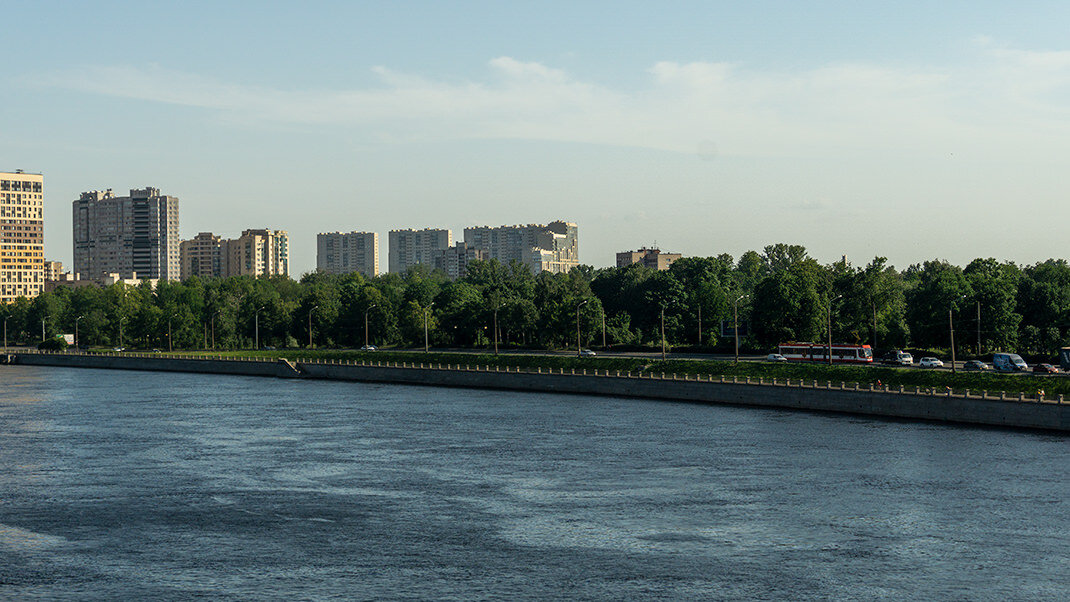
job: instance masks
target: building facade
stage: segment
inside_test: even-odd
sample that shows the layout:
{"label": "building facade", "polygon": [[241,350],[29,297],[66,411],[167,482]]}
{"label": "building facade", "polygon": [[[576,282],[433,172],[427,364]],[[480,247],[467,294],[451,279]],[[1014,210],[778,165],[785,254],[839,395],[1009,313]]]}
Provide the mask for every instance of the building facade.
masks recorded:
{"label": "building facade", "polygon": [[370,278],[379,276],[379,238],[377,233],[355,231],[346,233],[339,232],[321,233],[317,235],[317,270],[325,273],[340,274],[356,272]]}
{"label": "building facade", "polygon": [[178,198],[160,194],[159,189],[150,188],[132,189],[127,197],[115,197],[111,190],[84,192],[73,205],[74,271],[86,279],[97,279],[114,273],[129,279],[135,272],[142,278],[169,280],[180,278],[179,221]]}
{"label": "building facade", "polygon": [[637,251],[618,252],[616,256],[616,263],[617,267],[625,267],[637,263],[641,263],[647,267],[657,270],[667,270],[672,263],[680,259],[683,255],[676,253],[668,253],[662,252],[657,248],[647,248],[643,247]]}
{"label": "building facade", "polygon": [[244,230],[239,238],[225,241],[226,276],[289,276],[288,263],[289,255],[288,232],[281,230],[259,229]]}
{"label": "building facade", "polygon": [[10,303],[18,297],[36,297],[42,290],[44,279],[43,194],[43,175],[25,173],[21,169],[14,172],[0,172],[0,303]]}
{"label": "building facade", "polygon": [[400,273],[405,271],[413,265],[422,264],[432,267],[437,253],[451,247],[453,243],[452,230],[427,228],[420,230],[407,229],[403,230],[393,230],[388,233],[388,270],[392,273]]}
{"label": "building facade", "polygon": [[485,259],[485,251],[470,247],[464,242],[458,242],[453,246],[436,252],[433,263],[433,268],[442,270],[453,280],[465,277],[467,273],[469,262]]}
{"label": "building facade", "polygon": [[195,276],[202,278],[208,278],[225,277],[227,265],[226,241],[209,232],[203,232],[191,239],[180,242],[180,249],[181,279],[185,279]]}
{"label": "building facade", "polygon": [[545,225],[530,224],[526,225],[490,227],[485,226],[464,228],[464,241],[468,247],[482,251],[487,259],[495,259],[504,264],[517,260],[535,273],[546,271],[554,273],[566,273],[578,265],[578,228],[577,224],[561,221],[555,221]]}
{"label": "building facade", "polygon": [[64,273],[62,262],[45,260],[43,266],[43,277],[45,282],[60,279]]}

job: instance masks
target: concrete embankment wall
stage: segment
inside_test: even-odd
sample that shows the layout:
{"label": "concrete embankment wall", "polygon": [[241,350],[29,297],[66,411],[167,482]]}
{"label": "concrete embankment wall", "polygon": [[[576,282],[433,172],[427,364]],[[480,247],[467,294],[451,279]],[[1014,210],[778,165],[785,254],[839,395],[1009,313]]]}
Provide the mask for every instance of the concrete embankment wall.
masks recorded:
{"label": "concrete embankment wall", "polygon": [[717,378],[688,376],[640,376],[597,371],[593,374],[549,373],[545,371],[522,371],[480,367],[412,364],[368,365],[352,362],[289,362],[277,360],[198,359],[185,357],[145,356],[140,357],[48,354],[18,354],[13,359],[18,364],[114,369],[166,371],[321,379],[536,392],[553,392],[768,407],[1023,428],[1070,432],[1070,401],[1001,399],[979,394],[933,394],[852,388],[794,380],[757,383],[723,382]]}

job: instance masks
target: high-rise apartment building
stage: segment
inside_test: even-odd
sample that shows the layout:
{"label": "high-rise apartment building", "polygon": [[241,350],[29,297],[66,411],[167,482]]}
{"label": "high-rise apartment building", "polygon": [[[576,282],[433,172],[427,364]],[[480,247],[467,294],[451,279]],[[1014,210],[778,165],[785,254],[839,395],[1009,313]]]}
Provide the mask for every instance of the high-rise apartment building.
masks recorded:
{"label": "high-rise apartment building", "polygon": [[43,278],[45,282],[56,280],[60,279],[64,272],[62,262],[45,260],[43,266]]}
{"label": "high-rise apartment building", "polygon": [[227,265],[226,241],[209,232],[203,232],[191,239],[180,242],[181,279],[185,279],[195,276],[206,278],[225,277]]}
{"label": "high-rise apartment building", "polygon": [[458,242],[453,246],[436,252],[433,265],[435,269],[443,270],[451,280],[455,280],[466,276],[469,262],[485,259],[486,253],[482,250],[470,247],[464,242]]}
{"label": "high-rise apartment building", "polygon": [[150,188],[132,189],[127,197],[115,197],[111,190],[84,192],[73,205],[74,271],[86,279],[96,279],[115,273],[127,279],[136,274],[138,278],[161,279],[179,279],[180,273],[178,198],[160,194],[159,189]]}
{"label": "high-rise apartment building", "polygon": [[407,229],[390,231],[388,235],[388,268],[391,273],[400,273],[405,271],[413,265],[422,264],[432,267],[436,253],[448,249],[453,244],[452,233],[449,229],[438,229],[428,228],[420,230]]}
{"label": "high-rise apartment building", "polygon": [[21,169],[14,172],[0,172],[0,303],[10,303],[18,297],[35,297],[41,292],[44,279],[43,194],[43,175],[25,173]]}
{"label": "high-rise apartment building", "polygon": [[282,230],[259,229],[244,230],[239,238],[226,241],[226,276],[251,275],[249,276],[289,276],[288,263],[289,256],[288,233]]}
{"label": "high-rise apartment building", "polygon": [[566,273],[578,264],[578,228],[576,224],[562,221],[555,221],[545,225],[530,224],[526,225],[491,227],[487,226],[464,228],[464,241],[468,247],[484,251],[486,259],[495,259],[504,264],[508,264],[514,260],[518,261],[536,273],[547,271],[555,273]]}
{"label": "high-rise apartment building", "polygon": [[680,259],[683,255],[676,253],[670,253],[662,252],[657,248],[648,248],[644,247],[636,251],[618,252],[616,255],[616,263],[617,267],[625,267],[637,263],[641,263],[647,267],[657,270],[667,270],[672,263]]}
{"label": "high-rise apartment building", "polygon": [[368,277],[376,277],[379,273],[379,240],[377,232],[344,232],[320,233],[317,237],[317,270],[328,273],[339,274],[358,272]]}

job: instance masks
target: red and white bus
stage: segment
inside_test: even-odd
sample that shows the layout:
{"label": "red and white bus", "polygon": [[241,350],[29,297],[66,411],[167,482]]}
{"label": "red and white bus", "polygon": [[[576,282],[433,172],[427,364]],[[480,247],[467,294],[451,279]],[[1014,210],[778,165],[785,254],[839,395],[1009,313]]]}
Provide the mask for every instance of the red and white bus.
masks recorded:
{"label": "red and white bus", "polygon": [[[778,347],[778,352],[789,361],[800,362],[829,362],[828,345],[804,342],[781,343]],[[871,345],[834,344],[832,346],[832,362],[846,364],[873,364],[873,358]]]}

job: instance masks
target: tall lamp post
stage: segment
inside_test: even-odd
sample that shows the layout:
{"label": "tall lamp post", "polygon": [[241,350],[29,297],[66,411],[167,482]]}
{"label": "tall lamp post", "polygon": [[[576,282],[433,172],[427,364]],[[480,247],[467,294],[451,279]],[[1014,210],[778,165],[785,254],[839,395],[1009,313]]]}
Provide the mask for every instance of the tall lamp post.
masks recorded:
{"label": "tall lamp post", "polygon": [[42,317],[41,324],[41,329],[42,335],[41,339],[43,343],[45,341],[46,331],[45,327],[46,319]]}
{"label": "tall lamp post", "polygon": [[308,348],[312,350],[313,344],[313,340],[312,319],[311,321],[313,311],[318,308],[318,304],[309,309],[308,316],[309,342]]}
{"label": "tall lamp post", "polygon": [[77,353],[79,342],[79,321],[84,318],[84,315],[80,315],[76,318],[75,325],[75,330],[74,345]]}
{"label": "tall lamp post", "polygon": [[168,320],[168,353],[173,352],[172,324],[173,320],[173,315],[169,315]]}
{"label": "tall lamp post", "polygon": [[364,313],[364,350],[368,350],[369,344],[369,314],[370,310],[377,307],[377,303],[367,307]]}
{"label": "tall lamp post", "polygon": [[267,306],[261,306],[256,309],[254,320],[254,346],[257,351],[260,347],[259,342],[259,313]]}
{"label": "tall lamp post", "polygon": [[5,314],[3,324],[3,331],[4,353],[6,354],[8,350],[7,337],[7,323],[10,316]]}
{"label": "tall lamp post", "polygon": [[665,325],[665,311],[662,305],[660,312],[660,320],[661,342],[661,349],[662,361],[666,360],[666,348]]}
{"label": "tall lamp post", "polygon": [[425,353],[429,353],[429,346],[428,323],[428,312],[434,304],[433,300],[424,310],[424,324],[425,346]]}
{"label": "tall lamp post", "polygon": [[494,331],[493,335],[494,339],[494,355],[498,355],[498,320],[497,322],[498,310],[499,308],[497,303],[493,309],[493,327]]}
{"label": "tall lamp post", "polygon": [[830,299],[827,307],[828,329],[828,342],[827,353],[828,363],[831,367],[833,363],[832,356],[832,343],[831,320],[831,308],[834,301],[843,297],[842,294]]}
{"label": "tall lamp post", "polygon": [[738,302],[748,297],[750,295],[741,295],[733,301],[733,307],[734,327],[733,329],[735,342],[734,363],[738,363],[739,359],[739,344],[738,321]]}
{"label": "tall lamp post", "polygon": [[577,305],[576,310],[576,331],[577,353],[577,357],[581,357],[581,342],[580,319],[580,309],[583,305],[587,304],[589,300],[584,300]]}
{"label": "tall lamp post", "polygon": [[119,347],[121,351],[123,348],[123,323],[126,319],[125,316],[120,318],[119,323]]}
{"label": "tall lamp post", "polygon": [[213,350],[217,349],[216,348],[215,331],[214,322],[216,316],[220,315],[222,310],[217,310],[212,314],[211,319],[211,345]]}

